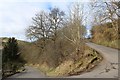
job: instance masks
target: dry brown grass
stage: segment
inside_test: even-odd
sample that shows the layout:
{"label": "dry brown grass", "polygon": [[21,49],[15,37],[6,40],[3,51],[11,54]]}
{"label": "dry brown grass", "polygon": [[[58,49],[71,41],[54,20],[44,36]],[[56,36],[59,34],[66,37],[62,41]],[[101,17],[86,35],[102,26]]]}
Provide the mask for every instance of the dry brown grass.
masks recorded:
{"label": "dry brown grass", "polygon": [[[86,53],[81,57],[75,61],[71,58],[68,59],[63,62],[58,66],[54,69],[53,69],[50,71],[46,72],[47,76],[53,76],[51,77],[55,76],[53,77],[64,76],[77,75],[82,73],[83,72],[89,71],[97,65],[102,59],[102,58],[99,54],[95,52],[94,54],[92,51],[92,49],[87,48],[86,51]],[[76,55],[76,53],[72,53],[75,55]],[[70,57],[71,57],[71,55],[67,56]]]}

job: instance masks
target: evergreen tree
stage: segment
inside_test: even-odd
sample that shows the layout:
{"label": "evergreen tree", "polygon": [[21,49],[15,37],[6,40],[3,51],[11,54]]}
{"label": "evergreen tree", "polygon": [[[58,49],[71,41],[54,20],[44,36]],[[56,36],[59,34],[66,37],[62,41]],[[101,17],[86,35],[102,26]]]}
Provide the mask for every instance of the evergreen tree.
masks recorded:
{"label": "evergreen tree", "polygon": [[18,54],[17,56],[18,52],[18,45],[17,40],[13,37],[11,38],[9,38],[9,39],[5,46],[3,50],[3,62],[14,61],[18,58]]}

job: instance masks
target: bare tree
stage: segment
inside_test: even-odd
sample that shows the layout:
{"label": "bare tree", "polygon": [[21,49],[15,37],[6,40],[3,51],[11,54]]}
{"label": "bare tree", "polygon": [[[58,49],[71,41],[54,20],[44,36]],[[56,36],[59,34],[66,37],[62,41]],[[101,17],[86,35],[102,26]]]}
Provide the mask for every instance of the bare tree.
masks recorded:
{"label": "bare tree", "polygon": [[42,48],[44,48],[46,44],[46,41],[44,40],[51,39],[54,41],[54,45],[57,38],[57,32],[63,25],[64,17],[65,13],[64,12],[59,10],[59,8],[54,8],[52,9],[51,9],[50,13],[47,14],[46,12],[42,11],[40,13],[36,14],[36,15],[33,19],[32,17],[33,23],[31,26],[30,25],[26,32],[28,38],[32,40],[41,40],[42,42],[41,46],[39,43],[39,45],[37,43],[37,46],[39,46]]}
{"label": "bare tree", "polygon": [[57,31],[63,26],[64,18],[65,13],[64,12],[59,10],[59,8],[55,8],[51,9],[51,10],[49,14],[49,18],[51,30],[50,30],[52,33],[54,43],[54,45],[57,38],[58,34],[57,36]]}
{"label": "bare tree", "polygon": [[47,13],[46,13],[43,11],[39,12],[41,13],[36,14],[36,15],[33,19],[32,17],[33,23],[30,27],[29,25],[29,28],[28,28],[26,33],[28,38],[34,40],[41,40],[43,44],[44,45],[40,47],[43,48],[45,45],[45,40],[49,38],[50,33],[50,29],[48,17]]}
{"label": "bare tree", "polygon": [[72,42],[72,45],[73,43],[76,47],[76,49],[77,53],[82,52],[80,53],[85,53],[83,52],[84,50],[84,42],[85,28],[82,23],[84,19],[83,16],[83,5],[78,4],[80,3],[74,3],[76,4],[72,5],[72,8],[68,11],[70,11],[69,14],[69,18],[67,22],[66,23],[66,28],[65,26],[63,34],[65,38]]}

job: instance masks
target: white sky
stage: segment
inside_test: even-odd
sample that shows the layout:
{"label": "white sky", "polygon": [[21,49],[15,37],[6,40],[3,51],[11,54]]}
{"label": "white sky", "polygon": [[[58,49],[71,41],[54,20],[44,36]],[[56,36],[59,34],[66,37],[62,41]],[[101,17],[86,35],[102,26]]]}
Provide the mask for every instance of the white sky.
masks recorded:
{"label": "white sky", "polygon": [[[60,9],[65,11],[70,3],[70,2],[75,1],[80,1],[78,0],[60,0],[62,1],[58,0],[49,0],[49,3],[48,0],[34,0],[34,3],[33,0],[0,0],[0,37],[16,37],[18,39],[23,40],[27,40],[25,36],[25,29],[28,28],[28,27],[31,23],[31,18],[35,16],[35,14],[42,10],[47,10],[51,7],[55,7],[56,6],[60,8]],[[81,2],[83,1],[85,2],[84,0],[81,0]],[[86,0],[86,2],[89,1],[90,0]]]}

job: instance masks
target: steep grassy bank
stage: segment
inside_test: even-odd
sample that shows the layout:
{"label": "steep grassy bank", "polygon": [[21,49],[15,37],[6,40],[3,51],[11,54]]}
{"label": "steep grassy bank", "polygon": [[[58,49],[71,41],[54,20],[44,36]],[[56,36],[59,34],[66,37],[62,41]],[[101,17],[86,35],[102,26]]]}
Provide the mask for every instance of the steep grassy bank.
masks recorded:
{"label": "steep grassy bank", "polygon": [[[59,65],[55,68],[49,70],[45,72],[47,76],[57,77],[60,76],[58,77],[62,76],[60,77],[64,76],[68,76],[81,74],[81,73],[89,71],[95,67],[102,59],[102,58],[97,52],[93,52],[93,50],[86,46],[86,49],[83,56],[80,56],[76,57],[77,56],[75,52],[72,53],[66,57],[66,60],[65,60]],[[75,58],[76,60],[73,59]],[[41,70],[41,67],[40,68]]]}
{"label": "steep grassy bank", "polygon": [[120,45],[119,47],[120,43],[120,40],[115,40],[111,41],[106,41],[102,42],[104,41],[98,42],[93,42],[100,45],[102,45],[113,48],[118,49],[120,50]]}

